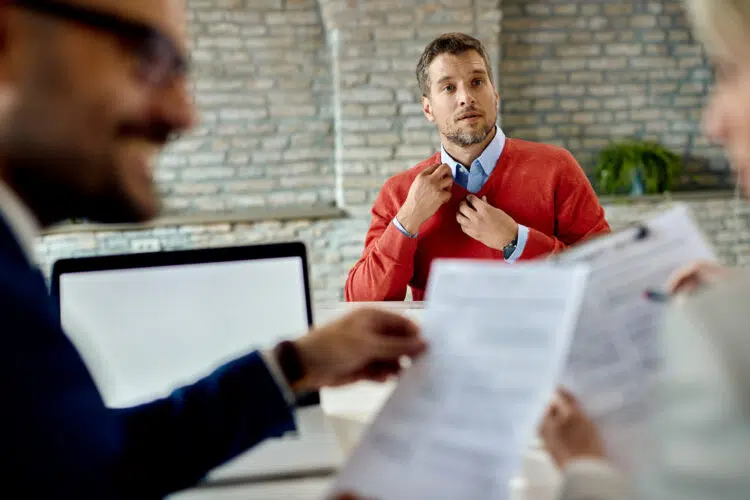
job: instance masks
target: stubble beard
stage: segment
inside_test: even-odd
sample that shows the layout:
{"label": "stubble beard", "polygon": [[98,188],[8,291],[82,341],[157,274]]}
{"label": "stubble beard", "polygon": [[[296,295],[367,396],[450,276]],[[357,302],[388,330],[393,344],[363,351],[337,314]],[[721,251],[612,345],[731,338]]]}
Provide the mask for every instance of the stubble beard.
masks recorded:
{"label": "stubble beard", "polygon": [[466,147],[482,143],[492,131],[496,125],[488,123],[485,127],[479,130],[463,130],[458,127],[447,131],[443,134],[448,141],[460,147]]}

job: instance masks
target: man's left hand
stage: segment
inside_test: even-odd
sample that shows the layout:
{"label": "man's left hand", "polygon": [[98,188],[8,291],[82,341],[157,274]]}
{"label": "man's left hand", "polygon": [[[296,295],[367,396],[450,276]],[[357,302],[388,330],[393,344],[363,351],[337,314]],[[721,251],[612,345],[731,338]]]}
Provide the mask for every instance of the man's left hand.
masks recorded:
{"label": "man's left hand", "polygon": [[504,247],[514,240],[518,234],[518,225],[510,216],[500,209],[493,207],[487,202],[486,197],[480,198],[470,194],[460,205],[457,215],[457,220],[465,234],[491,248],[502,251]]}

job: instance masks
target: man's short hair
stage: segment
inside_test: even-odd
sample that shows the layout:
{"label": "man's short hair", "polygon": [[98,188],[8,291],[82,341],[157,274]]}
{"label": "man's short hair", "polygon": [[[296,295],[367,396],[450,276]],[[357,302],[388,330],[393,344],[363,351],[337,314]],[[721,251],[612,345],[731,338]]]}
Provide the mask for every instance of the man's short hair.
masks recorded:
{"label": "man's short hair", "polygon": [[434,59],[442,54],[460,55],[471,50],[475,51],[483,58],[490,81],[494,85],[490,61],[486,51],[480,40],[466,34],[457,32],[453,33],[446,33],[441,35],[427,45],[422,54],[418,63],[416,73],[418,84],[421,92],[423,96],[429,96],[431,83],[429,77],[429,68]]}

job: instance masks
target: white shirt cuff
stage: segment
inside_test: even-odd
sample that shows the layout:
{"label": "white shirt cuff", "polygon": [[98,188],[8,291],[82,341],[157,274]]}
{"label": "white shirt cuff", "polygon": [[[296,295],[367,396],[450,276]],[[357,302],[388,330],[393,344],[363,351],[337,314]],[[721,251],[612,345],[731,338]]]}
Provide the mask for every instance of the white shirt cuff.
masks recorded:
{"label": "white shirt cuff", "polygon": [[403,234],[412,239],[417,237],[416,236],[418,235],[411,235],[402,225],[395,216],[393,222],[393,223]]}
{"label": "white shirt cuff", "polygon": [[504,260],[509,263],[514,263],[522,254],[526,245],[528,238],[529,232],[529,228],[523,225],[518,224],[518,235],[516,248],[509,258]]}
{"label": "white shirt cuff", "polygon": [[625,477],[616,469],[607,462],[600,459],[578,459],[569,463],[563,471],[563,483],[561,499],[566,500],[582,499],[623,500],[629,497],[629,489]]}
{"label": "white shirt cuff", "polygon": [[269,371],[276,382],[286,401],[289,406],[295,406],[296,402],[296,397],[294,392],[287,381],[272,351],[268,350],[261,350],[260,354]]}

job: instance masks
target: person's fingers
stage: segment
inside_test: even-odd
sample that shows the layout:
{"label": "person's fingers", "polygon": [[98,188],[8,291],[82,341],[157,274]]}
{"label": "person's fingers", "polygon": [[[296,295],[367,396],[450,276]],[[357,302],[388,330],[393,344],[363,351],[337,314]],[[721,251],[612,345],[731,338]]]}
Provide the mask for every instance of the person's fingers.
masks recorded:
{"label": "person's fingers", "polygon": [[446,177],[441,179],[440,180],[438,186],[440,190],[446,191],[451,189],[454,182],[452,176],[450,175]]}
{"label": "person's fingers", "polygon": [[476,211],[465,201],[463,201],[459,206],[458,213],[459,213],[468,219],[471,219],[474,214],[476,214]]}
{"label": "person's fingers", "polygon": [[440,167],[441,167],[441,164],[439,164],[435,165],[429,166],[422,171],[419,175],[424,176],[428,176],[432,174]]}
{"label": "person's fingers", "polygon": [[458,222],[461,226],[465,226],[470,223],[471,219],[465,215],[461,212],[457,212],[456,218]]}
{"label": "person's fingers", "polygon": [[401,372],[402,368],[401,364],[397,361],[377,361],[366,366],[363,370],[360,378],[362,378],[374,381],[385,381],[392,377],[397,375]]}
{"label": "person's fingers", "polygon": [[679,269],[671,275],[667,282],[666,286],[668,293],[673,294],[687,291],[691,291],[711,278],[720,273],[722,268],[717,263],[706,261],[697,261],[683,268]]}
{"label": "person's fingers", "polygon": [[570,391],[563,387],[558,387],[557,392],[562,400],[571,408],[575,410],[579,410],[580,406],[576,397]]}
{"label": "person's fingers", "polygon": [[422,353],[427,347],[426,342],[421,337],[404,337],[376,335],[372,337],[369,347],[370,351],[369,354],[372,359],[383,361],[396,361],[403,356],[414,357]]}
{"label": "person's fingers", "polygon": [[379,336],[402,337],[419,337],[421,333],[419,326],[404,315],[399,314],[379,308],[362,308],[359,312],[365,315],[359,327],[371,330],[366,333],[374,333]]}
{"label": "person's fingers", "polygon": [[430,175],[433,177],[442,179],[443,178],[448,177],[452,178],[452,171],[450,167],[446,164],[440,164]]}
{"label": "person's fingers", "polygon": [[557,410],[558,412],[556,405],[550,404],[545,411],[542,420],[542,426],[549,427],[554,421],[557,415]]}
{"label": "person's fingers", "polygon": [[556,394],[553,399],[550,406],[555,409],[554,416],[555,421],[559,422],[561,425],[568,421],[574,412],[573,407],[564,399],[558,394]]}
{"label": "person's fingers", "polygon": [[557,433],[559,426],[557,419],[557,408],[553,405],[549,405],[544,414],[541,422],[539,426],[539,433],[544,440],[547,441],[551,440]]}
{"label": "person's fingers", "polygon": [[359,496],[351,492],[346,492],[342,493],[338,493],[328,499],[329,500],[376,500],[372,498],[367,498]]}
{"label": "person's fingers", "polygon": [[377,376],[383,374],[390,374],[397,373],[401,370],[401,366],[400,361],[396,360],[394,361],[378,361],[374,362],[367,366],[367,371],[373,376]]}
{"label": "person's fingers", "polygon": [[679,269],[670,276],[667,281],[666,287],[668,294],[673,294],[677,292],[685,286],[686,282],[692,280],[698,268],[699,264],[698,263],[694,263],[686,267]]}

